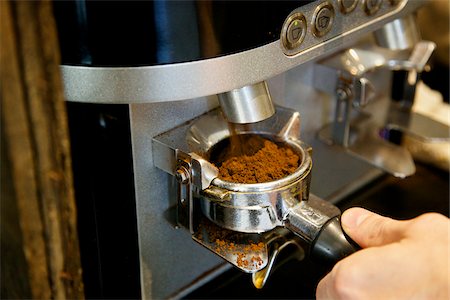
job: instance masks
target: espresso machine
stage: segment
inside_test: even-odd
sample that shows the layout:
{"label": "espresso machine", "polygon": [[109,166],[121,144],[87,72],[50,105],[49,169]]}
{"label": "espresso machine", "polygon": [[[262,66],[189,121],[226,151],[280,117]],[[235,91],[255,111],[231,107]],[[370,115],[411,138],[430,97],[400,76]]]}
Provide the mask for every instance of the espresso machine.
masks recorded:
{"label": "espresso machine", "polygon": [[[414,14],[426,1],[413,0],[194,1],[54,1],[54,10],[59,33],[62,63],[61,69],[69,116],[83,274],[86,297],[163,299],[183,297],[232,268],[248,273],[255,288],[263,288],[281,251],[288,247],[300,259],[314,259],[320,264],[331,265],[359,248],[342,231],[339,221],[340,210],[333,204],[387,172],[402,179],[415,173],[415,166],[411,154],[394,139],[399,134],[410,134],[425,141],[437,142],[448,139],[448,127],[411,111],[416,85],[435,47],[434,43],[421,40]],[[211,155],[231,136],[230,123],[238,134],[257,134],[290,146],[301,157],[298,169],[286,178],[265,183],[239,184],[219,179]]]}

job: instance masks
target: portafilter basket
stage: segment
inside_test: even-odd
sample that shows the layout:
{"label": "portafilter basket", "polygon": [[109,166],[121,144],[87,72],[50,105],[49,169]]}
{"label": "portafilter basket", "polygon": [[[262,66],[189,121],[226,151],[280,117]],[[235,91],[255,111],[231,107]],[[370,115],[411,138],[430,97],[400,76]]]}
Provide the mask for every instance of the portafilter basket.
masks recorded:
{"label": "portafilter basket", "polygon": [[[290,147],[300,158],[299,166],[293,173],[283,178],[272,181],[260,183],[237,183],[223,180],[217,177],[212,181],[210,186],[201,192],[201,208],[204,215],[219,226],[236,231],[250,233],[259,233],[268,231],[278,226],[284,226],[291,212],[291,208],[303,201],[307,201],[309,196],[310,177],[312,165],[311,157],[307,150],[303,147],[299,141],[290,139],[282,142]],[[280,138],[276,136],[265,136],[263,137],[280,143]]]}

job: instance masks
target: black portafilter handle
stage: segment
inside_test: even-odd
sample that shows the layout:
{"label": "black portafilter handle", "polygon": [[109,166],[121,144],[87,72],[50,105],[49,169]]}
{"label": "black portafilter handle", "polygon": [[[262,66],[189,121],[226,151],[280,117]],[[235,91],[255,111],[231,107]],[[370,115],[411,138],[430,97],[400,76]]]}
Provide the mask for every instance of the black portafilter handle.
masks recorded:
{"label": "black portafilter handle", "polygon": [[335,216],[327,221],[323,226],[312,243],[310,249],[310,256],[313,261],[317,262],[326,267],[330,268],[336,264],[340,260],[361,249],[361,247],[348,236],[343,230],[341,225],[340,216]]}
{"label": "black portafilter handle", "polygon": [[334,266],[340,260],[362,248],[348,236],[344,232],[342,228],[340,218],[341,212],[336,206],[310,193],[308,201],[302,201],[291,207],[285,219],[284,226],[303,239],[309,244],[309,257],[315,262],[327,268]]}

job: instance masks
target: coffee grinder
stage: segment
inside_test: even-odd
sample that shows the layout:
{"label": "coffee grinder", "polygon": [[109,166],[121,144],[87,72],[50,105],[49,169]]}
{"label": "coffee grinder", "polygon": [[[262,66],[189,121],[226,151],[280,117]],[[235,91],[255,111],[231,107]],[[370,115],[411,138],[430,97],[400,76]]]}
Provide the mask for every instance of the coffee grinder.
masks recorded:
{"label": "coffee grinder", "polygon": [[[82,265],[87,297],[180,298],[234,266],[252,274],[254,286],[262,287],[267,280],[278,252],[288,245],[295,245],[299,257],[310,254],[327,263],[350,253],[354,248],[342,233],[338,220],[339,212],[333,204],[383,174],[387,168],[372,162],[384,157],[382,153],[372,161],[353,154],[352,110],[359,105],[371,111],[372,91],[381,99],[388,99],[391,82],[390,71],[377,65],[376,79],[364,81],[370,72],[349,73],[341,54],[368,41],[379,54],[382,37],[388,38],[395,34],[408,37],[401,48],[385,50],[398,61],[408,61],[420,38],[414,30],[396,30],[414,22],[414,13],[426,2],[402,0],[308,0],[304,1],[132,1],[54,1],[62,55],[61,69],[68,108],[72,146]],[[262,184],[237,184],[221,181],[208,160],[208,151],[229,137],[228,122],[235,123],[238,134],[258,134],[289,145],[299,155],[301,164],[293,174],[280,180]],[[385,124],[386,117],[375,114],[376,124]],[[326,124],[332,124],[334,129],[318,136]],[[404,63],[402,67],[417,70],[423,59],[417,65]],[[413,173],[411,168],[406,172],[390,172],[404,177]],[[335,254],[341,241],[346,246]]]}

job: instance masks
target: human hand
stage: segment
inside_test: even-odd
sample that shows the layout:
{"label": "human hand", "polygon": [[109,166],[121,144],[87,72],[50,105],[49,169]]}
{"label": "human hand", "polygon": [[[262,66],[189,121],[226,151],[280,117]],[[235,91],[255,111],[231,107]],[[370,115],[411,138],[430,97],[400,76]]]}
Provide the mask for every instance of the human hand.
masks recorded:
{"label": "human hand", "polygon": [[337,263],[329,274],[320,281],[316,293],[316,299],[450,299],[450,271],[449,267],[450,253],[449,245],[450,241],[450,220],[443,215],[435,213],[428,213],[407,221],[400,221],[381,216],[361,208],[351,208],[344,212],[341,218],[343,229],[351,238],[363,248]]}

